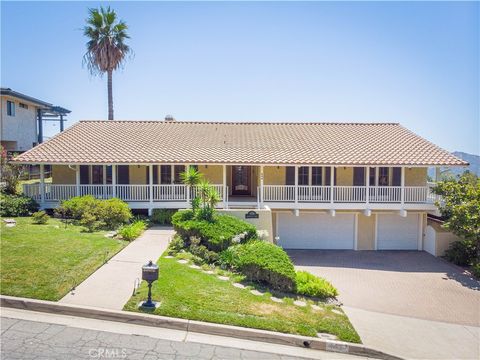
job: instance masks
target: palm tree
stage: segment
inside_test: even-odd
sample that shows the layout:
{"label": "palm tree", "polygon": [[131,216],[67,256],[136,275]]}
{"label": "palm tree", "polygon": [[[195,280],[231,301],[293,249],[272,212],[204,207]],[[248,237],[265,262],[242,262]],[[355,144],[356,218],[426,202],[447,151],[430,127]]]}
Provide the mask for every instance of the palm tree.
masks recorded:
{"label": "palm tree", "polygon": [[108,120],[114,120],[113,110],[112,79],[113,71],[123,65],[127,54],[131,52],[130,48],[125,42],[129,37],[127,33],[128,26],[123,20],[117,21],[117,17],[116,12],[109,7],[106,8],[100,7],[100,9],[89,9],[89,16],[86,20],[87,25],[85,26],[83,31],[85,36],[89,39],[86,45],[87,51],[84,56],[84,61],[92,75],[102,75],[106,72],[108,76]]}

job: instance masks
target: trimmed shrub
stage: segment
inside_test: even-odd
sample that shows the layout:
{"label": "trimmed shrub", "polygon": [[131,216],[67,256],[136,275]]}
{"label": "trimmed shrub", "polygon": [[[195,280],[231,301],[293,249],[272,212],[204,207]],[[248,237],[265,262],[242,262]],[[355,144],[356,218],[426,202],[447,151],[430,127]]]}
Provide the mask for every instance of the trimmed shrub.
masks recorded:
{"label": "trimmed shrub", "polygon": [[480,279],[480,262],[473,264],[470,270],[471,270],[472,274],[478,279]]}
{"label": "trimmed shrub", "polygon": [[42,210],[43,211],[38,211],[32,214],[32,223],[35,224],[46,224],[50,218],[46,212]]}
{"label": "trimmed shrub", "polygon": [[151,220],[154,224],[165,225],[171,225],[172,221],[172,218],[173,214],[178,210],[170,209],[153,209]]}
{"label": "trimmed shrub", "polygon": [[39,206],[37,202],[31,198],[23,195],[16,195],[0,194],[0,216],[5,217],[29,216],[34,212],[38,211]]}
{"label": "trimmed shrub", "polygon": [[221,254],[222,264],[227,264],[243,273],[248,280],[266,284],[272,288],[282,291],[292,292],[295,288],[295,272],[293,264],[285,251],[280,247],[270,243],[257,240],[231,247]]}
{"label": "trimmed shrub", "polygon": [[322,278],[317,277],[310,273],[305,271],[296,271],[296,285],[297,293],[303,295],[322,298],[334,297],[338,295],[338,291],[331,283],[326,280]]}
{"label": "trimmed shrub", "polygon": [[146,228],[146,223],[143,221],[139,220],[134,222],[133,223],[122,227],[119,231],[120,236],[125,240],[128,241],[132,241],[141,235]]}
{"label": "trimmed shrub", "polygon": [[189,251],[194,255],[202,259],[208,263],[216,263],[219,259],[219,255],[215,252],[210,250],[205,246],[200,244],[200,239],[196,238],[191,238],[190,240],[190,244]]}
{"label": "trimmed shrub", "polygon": [[132,214],[129,207],[127,203],[121,200],[116,198],[104,200],[98,200],[98,204],[97,217],[104,223],[106,228],[111,229],[116,229],[121,225],[127,223],[132,218]]}
{"label": "trimmed shrub", "polygon": [[106,200],[101,200],[97,199],[91,195],[85,195],[71,198],[62,202],[60,206],[56,211],[57,214],[61,214],[62,218],[72,218],[89,231],[94,231],[103,228],[113,230],[126,223],[132,218],[131,210],[129,209],[128,204],[119,199],[114,198]]}
{"label": "trimmed shrub", "polygon": [[175,234],[173,238],[170,242],[167,250],[169,255],[174,255],[181,251],[181,250],[185,249],[185,244],[182,238],[177,234]]}
{"label": "trimmed shrub", "polygon": [[214,214],[212,221],[195,218],[194,214],[190,209],[176,212],[172,217],[172,223],[175,229],[189,247],[191,238],[199,238],[202,245],[206,246],[209,250],[217,252],[223,251],[233,244],[244,243],[256,237],[256,227],[232,216],[221,214]]}
{"label": "trimmed shrub", "polygon": [[474,240],[462,240],[453,242],[450,246],[445,252],[445,258],[449,261],[461,266],[471,265],[474,260],[475,260],[477,252],[477,245]]}

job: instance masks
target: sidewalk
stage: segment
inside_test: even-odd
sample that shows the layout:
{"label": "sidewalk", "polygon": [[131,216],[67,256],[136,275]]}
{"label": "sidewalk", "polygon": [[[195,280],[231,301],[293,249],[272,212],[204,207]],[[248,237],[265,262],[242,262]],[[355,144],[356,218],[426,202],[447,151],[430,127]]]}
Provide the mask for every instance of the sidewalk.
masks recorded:
{"label": "sidewalk", "polygon": [[171,228],[163,227],[156,227],[146,230],[142,236],[134,241],[117,254],[78,286],[74,291],[69,293],[59,301],[61,303],[97,307],[115,310],[121,310],[133,293],[134,284],[137,279],[141,280],[141,267],[150,260],[156,261],[166,249],[170,240],[174,233]]}

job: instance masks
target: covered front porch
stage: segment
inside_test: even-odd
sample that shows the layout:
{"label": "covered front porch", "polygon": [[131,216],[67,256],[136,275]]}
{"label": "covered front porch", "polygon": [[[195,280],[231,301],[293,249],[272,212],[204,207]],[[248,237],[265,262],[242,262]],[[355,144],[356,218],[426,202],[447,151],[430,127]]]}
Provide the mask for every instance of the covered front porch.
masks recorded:
{"label": "covered front porch", "polygon": [[191,188],[181,183],[181,173],[189,166],[193,166],[214,186],[221,198],[220,207],[262,207],[266,205],[272,208],[300,209],[415,209],[433,207],[435,198],[429,189],[434,185],[427,182],[426,168],[412,167],[354,167],[332,166],[265,166],[202,164],[198,165],[188,164],[89,165],[52,165],[52,183],[45,183],[45,164],[40,166],[40,183],[24,185],[24,193],[38,201],[44,209],[54,207],[61,201],[76,196],[89,194],[102,199],[117,197],[129,203],[132,208],[146,209],[161,208],[185,208],[198,191],[196,187]]}

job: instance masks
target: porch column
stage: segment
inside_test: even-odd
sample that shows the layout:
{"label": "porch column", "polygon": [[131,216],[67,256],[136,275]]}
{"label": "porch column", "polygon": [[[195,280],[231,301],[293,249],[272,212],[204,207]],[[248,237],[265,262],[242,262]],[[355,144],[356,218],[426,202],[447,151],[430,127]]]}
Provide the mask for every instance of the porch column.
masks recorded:
{"label": "porch column", "polygon": [[[186,185],[186,199],[188,205],[190,202],[190,186],[188,185]],[[190,164],[186,164],[185,167],[185,172],[188,172],[190,168]]]}
{"label": "porch column", "polygon": [[109,198],[109,193],[108,189],[106,185],[106,165],[103,165],[102,168],[102,184],[103,182],[102,192],[103,198]]}
{"label": "porch column", "polygon": [[298,202],[298,166],[295,166],[294,169],[294,186],[295,184],[294,191],[294,201],[296,205]]}
{"label": "porch column", "polygon": [[150,205],[148,209],[148,213],[150,217],[152,215],[153,207],[153,165],[150,164],[149,167],[149,199]]}
{"label": "porch column", "polygon": [[112,164],[112,195],[113,197],[117,197],[117,166]]}
{"label": "porch column", "polygon": [[77,165],[76,168],[76,196],[80,196],[80,165]]}
{"label": "porch column", "polygon": [[264,166],[260,166],[260,203],[263,208],[264,196]]}
{"label": "porch column", "polygon": [[401,167],[401,204],[403,210],[405,199],[405,167]]}
{"label": "porch column", "polygon": [[226,165],[224,165],[222,166],[223,170],[223,180],[222,178],[223,186],[223,198],[224,208],[227,208],[228,210],[228,206],[227,197],[228,197],[227,190],[227,169]]}
{"label": "porch column", "polygon": [[369,205],[370,189],[370,167],[367,166],[366,169],[366,201],[367,209]]}
{"label": "porch column", "polygon": [[335,175],[334,177],[335,168],[336,167],[332,166],[330,168],[330,202],[333,206],[334,200],[334,181]]}
{"label": "porch column", "polygon": [[40,197],[41,205],[42,209],[44,207],[45,197],[45,187],[44,168],[44,164],[40,164]]}

